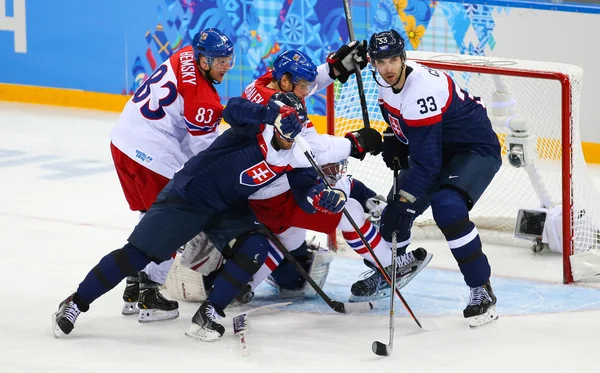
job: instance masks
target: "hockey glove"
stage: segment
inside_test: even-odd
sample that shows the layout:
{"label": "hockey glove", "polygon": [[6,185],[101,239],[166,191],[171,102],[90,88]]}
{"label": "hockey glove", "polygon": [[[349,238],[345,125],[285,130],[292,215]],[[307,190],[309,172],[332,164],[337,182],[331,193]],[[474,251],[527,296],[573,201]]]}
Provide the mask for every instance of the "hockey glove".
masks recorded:
{"label": "hockey glove", "polygon": [[290,141],[300,133],[303,127],[298,114],[294,108],[285,105],[280,101],[275,98],[271,98],[268,103],[267,112],[264,123],[274,125],[278,133],[286,140]]}
{"label": "hockey glove", "polygon": [[342,45],[336,52],[330,54],[327,58],[327,62],[329,66],[329,75],[332,79],[336,79],[342,83],[345,83],[351,75],[355,73],[355,62],[359,64],[359,69],[364,69],[367,65],[367,43],[365,39],[362,42],[352,41],[350,43]]}
{"label": "hockey glove", "polygon": [[366,153],[371,153],[372,155],[376,155],[380,154],[383,148],[381,134],[377,130],[370,128],[363,128],[357,131],[348,133],[344,136],[351,141],[351,151],[350,156],[362,160],[365,158]]}
{"label": "hockey glove", "polygon": [[383,238],[387,241],[391,241],[392,232],[396,231],[399,236],[405,236],[410,230],[417,213],[415,209],[413,209],[411,203],[394,200],[389,203],[384,210],[381,220],[380,232]]}
{"label": "hockey glove", "polygon": [[338,189],[326,189],[322,183],[312,188],[310,188],[307,197],[310,203],[312,199],[312,205],[316,211],[335,214],[340,212],[344,207],[347,198],[344,192]]}
{"label": "hockey glove", "polygon": [[408,159],[409,155],[409,149],[408,145],[400,141],[395,135],[390,126],[383,132],[383,151],[382,153],[383,159],[387,167],[393,170],[394,168],[394,161],[397,157],[396,163],[397,162],[399,169],[408,169],[409,167]]}

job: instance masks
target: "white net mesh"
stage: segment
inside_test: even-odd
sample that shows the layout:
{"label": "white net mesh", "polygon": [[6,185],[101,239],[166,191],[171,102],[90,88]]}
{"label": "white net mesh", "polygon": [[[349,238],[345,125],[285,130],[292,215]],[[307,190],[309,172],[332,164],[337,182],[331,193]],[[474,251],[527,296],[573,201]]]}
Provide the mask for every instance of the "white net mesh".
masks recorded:
{"label": "white net mesh", "polygon": [[[415,52],[409,53],[408,58],[444,62],[474,70],[481,65],[513,75],[501,75],[490,73],[462,72],[451,68],[444,71],[454,78],[456,83],[473,95],[481,97],[488,107],[488,112],[501,141],[503,149],[503,165],[491,184],[471,212],[471,218],[482,233],[482,240],[489,242],[512,240],[518,209],[537,208],[544,206],[548,208],[562,204],[562,161],[561,120],[562,106],[561,85],[559,81],[539,78],[540,72],[558,72],[566,74],[570,80],[570,90],[571,112],[568,116],[572,141],[572,169],[565,174],[572,173],[573,248],[576,255],[588,258],[579,263],[573,262],[573,273],[577,279],[600,272],[600,262],[596,264],[589,260],[591,253],[597,259],[599,251],[600,199],[591,181],[583,155],[579,130],[579,107],[583,70],[576,66],[554,63],[499,59],[486,57]],[[335,134],[340,135],[361,128],[363,124],[356,82],[353,76],[346,85],[335,85]],[[525,119],[529,126],[526,134],[536,136],[537,140],[532,143],[535,150],[532,154],[535,166],[526,168],[513,168],[506,159],[506,136],[512,134],[505,124],[513,117]],[[359,179],[380,194],[387,195],[392,183],[391,171],[386,168],[380,156],[369,156],[363,161],[351,160],[347,172]],[[362,73],[371,126],[381,131],[386,127],[377,104],[378,88],[369,66]],[[416,220],[413,237],[437,235],[443,238],[436,227],[429,209]],[[510,100],[500,103],[494,92],[510,90]],[[529,77],[515,76],[522,75],[523,70],[531,72]],[[505,112],[503,116],[498,116],[499,110]]]}

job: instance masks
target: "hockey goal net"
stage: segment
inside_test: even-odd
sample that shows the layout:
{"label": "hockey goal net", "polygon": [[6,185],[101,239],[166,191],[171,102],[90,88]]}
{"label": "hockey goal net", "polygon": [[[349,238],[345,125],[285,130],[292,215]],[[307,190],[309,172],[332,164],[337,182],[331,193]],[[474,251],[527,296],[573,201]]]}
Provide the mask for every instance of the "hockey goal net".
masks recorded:
{"label": "hockey goal net", "polygon": [[[593,185],[584,159],[579,131],[579,110],[583,70],[574,65],[472,56],[419,52],[409,52],[408,57],[436,69],[444,71],[454,78],[455,82],[470,93],[483,99],[502,146],[503,165],[491,184],[469,215],[476,225],[484,242],[505,243],[513,238],[519,209],[556,208],[563,213],[557,225],[562,228],[563,280],[568,283],[600,274],[600,199]],[[353,77],[344,85],[336,84],[329,87],[327,94],[328,133],[340,136],[363,126],[360,102],[355,78]],[[347,172],[364,182],[378,193],[386,196],[392,184],[392,175],[379,156],[368,156],[363,162],[351,159]],[[386,125],[379,110],[377,86],[369,65],[362,73],[366,101],[372,128],[383,131]],[[443,237],[436,228],[429,208],[416,222],[412,232],[413,238]],[[509,164],[507,156],[514,149],[511,145],[525,145],[526,167],[515,168]]]}

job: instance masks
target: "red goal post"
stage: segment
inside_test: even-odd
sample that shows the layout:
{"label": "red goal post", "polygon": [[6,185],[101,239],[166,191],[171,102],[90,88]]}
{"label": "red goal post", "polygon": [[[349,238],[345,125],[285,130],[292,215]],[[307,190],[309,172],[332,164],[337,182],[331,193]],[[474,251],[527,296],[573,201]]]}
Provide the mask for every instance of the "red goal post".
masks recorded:
{"label": "red goal post", "polygon": [[[493,237],[488,242],[503,241],[514,233],[514,224],[519,208],[562,207],[563,282],[569,283],[581,279],[600,274],[600,234],[597,228],[600,224],[600,200],[587,173],[579,135],[579,108],[583,70],[577,66],[554,63],[503,59],[487,57],[419,52],[409,52],[408,57],[435,69],[442,70],[452,76],[457,84],[473,95],[481,97],[488,107],[488,113],[503,147],[503,167],[471,213],[471,218],[482,232]],[[355,80],[351,79],[344,85],[334,84],[327,88],[327,133],[338,136],[361,127],[360,105]],[[363,162],[350,160],[349,173],[385,197],[391,183],[391,171],[387,170],[380,157],[369,156]],[[510,166],[506,160],[507,140],[515,137],[528,136],[534,144],[530,154],[533,165],[525,170]],[[369,65],[362,73],[369,114],[373,127],[382,130],[386,127],[377,105],[377,88]],[[426,213],[414,223],[419,229],[435,226],[432,217]],[[516,118],[526,124],[524,132],[513,128]],[[336,237],[331,234],[330,239],[335,243]]]}

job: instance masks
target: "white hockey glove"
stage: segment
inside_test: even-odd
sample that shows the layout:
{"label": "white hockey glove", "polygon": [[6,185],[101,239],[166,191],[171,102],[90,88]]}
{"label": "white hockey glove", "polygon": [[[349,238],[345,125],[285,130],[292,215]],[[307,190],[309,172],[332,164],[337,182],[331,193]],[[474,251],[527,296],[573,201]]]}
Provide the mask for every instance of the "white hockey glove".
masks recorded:
{"label": "white hockey glove", "polygon": [[369,219],[371,222],[378,223],[381,218],[382,213],[387,205],[386,198],[380,195],[376,196],[371,198],[368,198],[365,204],[366,210],[369,215]]}

